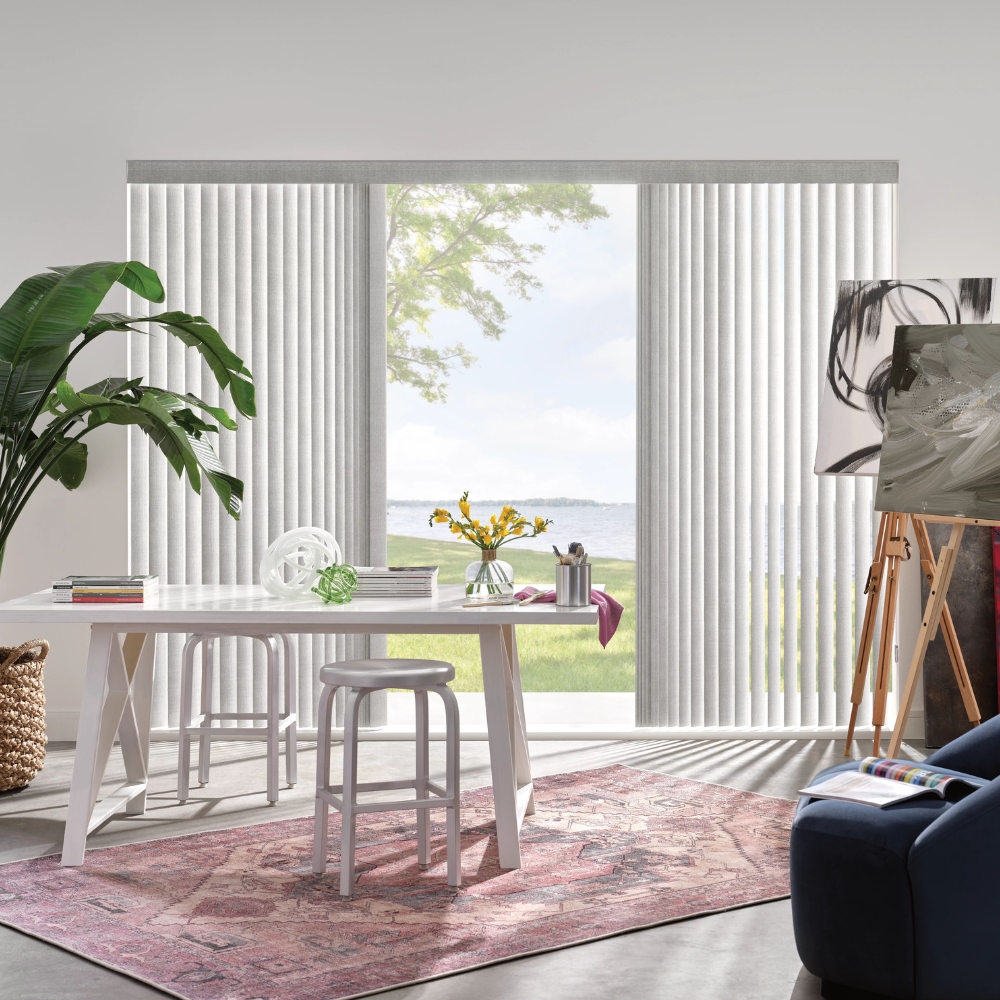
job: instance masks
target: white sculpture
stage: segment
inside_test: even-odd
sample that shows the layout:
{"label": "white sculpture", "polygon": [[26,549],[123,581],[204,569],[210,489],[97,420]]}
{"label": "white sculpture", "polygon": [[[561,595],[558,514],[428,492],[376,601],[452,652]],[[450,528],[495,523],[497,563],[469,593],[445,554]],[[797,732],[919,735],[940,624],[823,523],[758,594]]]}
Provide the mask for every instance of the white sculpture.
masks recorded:
{"label": "white sculpture", "polygon": [[260,581],[266,591],[276,597],[289,598],[309,597],[322,569],[342,561],[342,553],[334,536],[325,530],[313,527],[303,527],[287,531],[270,544],[261,561],[259,569]]}

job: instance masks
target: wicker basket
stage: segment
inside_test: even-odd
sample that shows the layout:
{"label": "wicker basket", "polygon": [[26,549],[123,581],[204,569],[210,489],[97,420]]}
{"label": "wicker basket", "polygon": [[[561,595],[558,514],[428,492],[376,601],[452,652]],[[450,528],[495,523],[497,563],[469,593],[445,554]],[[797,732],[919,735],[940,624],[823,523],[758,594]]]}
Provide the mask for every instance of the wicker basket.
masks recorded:
{"label": "wicker basket", "polygon": [[45,700],[42,674],[49,648],[48,642],[43,639],[34,639],[16,647],[0,646],[0,770],[0,792],[26,786],[43,767],[45,756]]}

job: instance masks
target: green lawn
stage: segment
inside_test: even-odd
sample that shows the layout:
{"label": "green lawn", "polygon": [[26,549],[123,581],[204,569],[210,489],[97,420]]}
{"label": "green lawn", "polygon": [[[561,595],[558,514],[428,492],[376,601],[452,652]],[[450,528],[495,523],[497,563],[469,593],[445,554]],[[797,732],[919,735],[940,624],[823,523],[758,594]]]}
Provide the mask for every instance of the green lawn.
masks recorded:
{"label": "green lawn", "polygon": [[[602,584],[625,608],[618,631],[605,650],[601,647],[596,626],[523,626],[518,628],[518,644],[523,687],[527,691],[633,691],[635,662],[635,562],[625,560],[591,559],[593,582]],[[387,642],[390,657],[426,657],[446,660],[456,665],[456,679],[452,686],[456,691],[482,691],[478,637],[459,635],[390,635]],[[465,543],[389,535],[388,540],[388,561],[390,565],[439,565],[439,584],[464,583],[464,568],[480,554],[476,548]],[[522,582],[554,586],[554,555],[518,549],[516,543],[504,546],[500,555],[515,568],[515,586]]]}

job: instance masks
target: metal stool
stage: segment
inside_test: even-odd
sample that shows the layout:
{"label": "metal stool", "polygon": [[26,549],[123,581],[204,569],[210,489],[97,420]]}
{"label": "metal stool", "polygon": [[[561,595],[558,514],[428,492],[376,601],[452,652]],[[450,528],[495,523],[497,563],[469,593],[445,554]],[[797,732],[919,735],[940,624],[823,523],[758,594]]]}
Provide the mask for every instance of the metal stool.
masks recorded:
{"label": "metal stool", "polygon": [[[442,661],[414,659],[374,659],[339,662],[322,667],[318,676],[324,685],[319,704],[316,808],[312,872],[322,875],[326,870],[329,805],[342,813],[342,836],[340,896],[350,900],[354,889],[355,814],[414,808],[417,812],[417,862],[424,871],[430,867],[430,808],[447,808],[447,885],[461,886],[459,823],[459,718],[457,701],[447,683],[455,677],[454,665]],[[358,718],[361,699],[371,691],[387,688],[413,689],[416,703],[416,778],[411,780],[357,783]],[[446,718],[446,790],[429,780],[428,690],[438,693],[444,702]],[[343,784],[330,785],[330,757],[332,714],[335,693],[340,686],[346,688],[343,751]],[[357,804],[357,792],[415,788],[415,800]]]}
{"label": "metal stool", "polygon": [[[284,732],[287,784],[293,788],[297,780],[296,740],[297,730],[297,673],[292,645],[287,635],[255,634],[247,636],[264,643],[267,659],[267,712],[211,712],[215,645],[217,639],[235,635],[230,633],[192,633],[184,646],[182,659],[177,798],[182,802],[188,799],[191,746],[193,738],[199,741],[198,781],[204,786],[209,780],[211,739],[246,740],[263,740],[267,742],[267,798],[270,803],[278,802],[278,766],[280,733]],[[192,719],[192,696],[195,650],[202,643],[202,673],[200,714]],[[258,720],[266,720],[266,728],[216,727],[213,722],[224,720]],[[279,712],[279,701],[281,674],[279,670],[278,639],[283,643],[285,712]]]}

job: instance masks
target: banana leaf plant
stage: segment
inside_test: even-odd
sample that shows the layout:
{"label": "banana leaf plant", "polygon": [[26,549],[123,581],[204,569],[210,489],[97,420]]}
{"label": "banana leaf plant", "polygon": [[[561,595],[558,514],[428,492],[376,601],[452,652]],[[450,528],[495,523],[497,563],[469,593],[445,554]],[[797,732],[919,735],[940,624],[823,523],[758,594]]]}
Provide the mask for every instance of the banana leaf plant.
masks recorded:
{"label": "banana leaf plant", "polygon": [[140,331],[137,325],[157,324],[202,355],[220,387],[229,390],[236,411],[249,418],[256,414],[252,374],[205,318],[177,311],[135,317],[96,311],[116,281],[152,303],[164,302],[165,292],[155,271],[136,261],[120,263],[102,262],[54,268],[24,280],[0,308],[0,564],[12,528],[37,487],[48,475],[70,490],[79,487],[87,471],[87,435],[105,424],[136,425],[157,445],[179,477],[186,474],[191,487],[200,494],[203,475],[233,518],[239,519],[244,484],[225,470],[208,438],[220,429],[198,413],[207,415],[231,431],[237,424],[223,407],[210,406],[197,397],[145,384],[142,377],[110,377],[78,391],[65,380],[69,366],[79,353],[101,335],[113,331]]}

